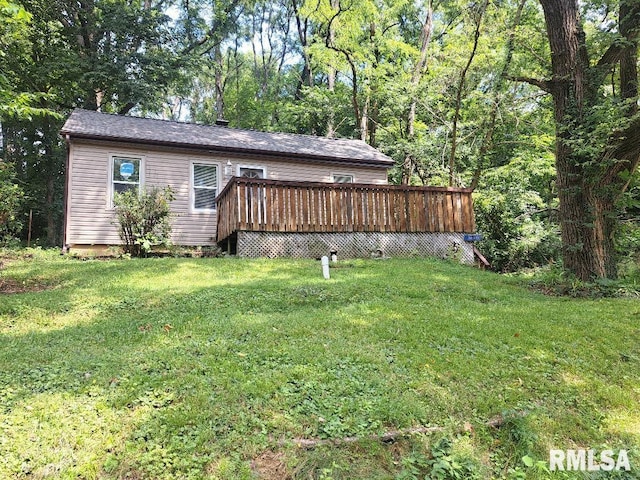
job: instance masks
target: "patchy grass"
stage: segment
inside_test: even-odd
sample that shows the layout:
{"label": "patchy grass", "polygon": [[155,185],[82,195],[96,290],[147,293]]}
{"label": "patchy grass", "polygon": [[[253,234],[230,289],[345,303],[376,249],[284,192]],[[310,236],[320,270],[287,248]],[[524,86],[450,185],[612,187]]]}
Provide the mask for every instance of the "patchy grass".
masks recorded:
{"label": "patchy grass", "polygon": [[[35,283],[56,288],[0,296],[0,478],[323,478],[327,479],[426,478],[585,478],[565,473],[545,473],[549,448],[627,449],[634,470],[625,478],[635,478],[640,468],[640,304],[634,299],[574,299],[549,297],[520,286],[521,281],[437,260],[407,259],[349,261],[332,270],[332,280],[324,281],[316,261],[216,259],[169,259],[80,261],[38,251],[7,261],[0,278],[19,284]],[[390,444],[369,440],[303,450],[290,443],[295,438],[336,439],[429,425],[444,427],[439,433],[400,438]],[[503,420],[500,429],[485,425],[498,414]]]}

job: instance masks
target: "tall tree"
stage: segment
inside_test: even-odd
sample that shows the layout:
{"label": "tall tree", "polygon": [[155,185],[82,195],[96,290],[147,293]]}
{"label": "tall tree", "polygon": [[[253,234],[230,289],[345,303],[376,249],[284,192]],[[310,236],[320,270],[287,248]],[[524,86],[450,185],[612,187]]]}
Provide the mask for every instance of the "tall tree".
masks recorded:
{"label": "tall tree", "polygon": [[[417,95],[416,90],[422,78],[427,62],[427,54],[431,39],[433,27],[433,6],[431,0],[427,0],[424,5],[425,9],[425,19],[423,23],[420,35],[420,52],[414,65],[409,86],[410,90],[410,104],[407,116],[407,122],[406,133],[408,142],[413,142],[415,139],[415,125],[416,121]],[[414,155],[410,152],[405,155],[402,166],[401,179],[401,184],[408,185],[413,172],[415,161]]]}
{"label": "tall tree", "polygon": [[[75,57],[75,62],[70,65],[77,75],[75,84],[82,96],[82,103],[85,108],[105,110],[123,114],[140,105],[146,106],[157,101],[157,92],[167,88],[178,72],[176,58],[175,45],[170,33],[169,18],[163,11],[164,2],[145,0],[93,0],[78,2],[63,0],[57,6],[47,8],[46,12],[52,22],[59,22],[63,27],[62,33]],[[41,0],[25,0],[26,4]]]}
{"label": "tall tree", "polygon": [[475,8],[470,9],[472,20],[474,24],[473,41],[472,48],[468,58],[459,76],[456,92],[453,122],[452,123],[452,130],[451,147],[448,164],[449,176],[449,186],[454,186],[455,180],[456,151],[458,142],[458,124],[462,101],[462,95],[468,72],[476,55],[481,32],[481,27],[484,15],[488,5],[488,0],[485,0]]}
{"label": "tall tree", "polygon": [[13,93],[7,101],[5,94],[1,113],[3,152],[4,161],[13,163],[12,169],[15,173],[14,181],[24,190],[26,197],[22,204],[25,209],[34,211],[34,232],[39,236],[46,236],[48,243],[53,244],[59,239],[60,228],[56,221],[60,218],[62,199],[62,161],[64,157],[57,132],[63,117],[55,103],[59,96],[61,89],[54,78],[66,78],[61,67],[68,57],[61,48],[59,30],[49,22],[43,20],[39,14],[46,4],[35,4],[28,10],[23,6],[18,7],[28,19],[28,25],[24,24],[19,36],[12,37],[3,35],[4,50],[7,54],[3,61],[2,76],[10,82]]}
{"label": "tall tree", "polygon": [[[0,22],[2,26],[0,33],[0,59],[3,63],[6,56],[10,55],[22,58],[26,57],[29,47],[24,38],[28,32],[31,16],[23,8],[6,0],[0,0]],[[24,191],[15,181],[15,172],[12,164],[5,161],[4,155],[0,162],[0,243],[14,236],[21,227],[19,214],[24,198]],[[15,81],[7,77],[8,72],[2,71],[0,75],[0,121],[5,118],[29,116],[34,113],[31,105],[35,100],[31,94],[15,90]],[[0,147],[3,153],[6,152],[3,136],[3,143]]]}
{"label": "tall tree", "polygon": [[[564,266],[580,279],[613,278],[617,275],[614,251],[614,239],[616,220],[616,202],[626,189],[629,181],[640,160],[640,118],[638,114],[638,73],[637,69],[638,37],[640,29],[640,3],[636,0],[620,0],[615,17],[601,23],[610,31],[600,30],[598,41],[608,38],[608,43],[598,58],[592,58],[597,46],[587,44],[587,33],[583,25],[587,16],[581,12],[581,3],[577,0],[540,0],[544,13],[551,54],[552,77],[545,80],[527,79],[552,95],[556,127],[556,153],[557,183]],[[618,86],[615,92],[604,83],[615,69]],[[600,25],[591,25],[592,32]]]}
{"label": "tall tree", "polygon": [[53,2],[42,0],[15,0],[30,18],[31,24],[22,35],[2,35],[8,54],[2,60],[2,75],[11,83],[13,92],[20,92],[18,99],[30,98],[37,100],[29,105],[56,114],[24,119],[24,115],[3,115],[1,119],[6,159],[14,163],[17,177],[24,187],[28,200],[26,206],[34,211],[34,234],[52,245],[61,242],[62,196],[64,180],[64,146],[58,134],[64,114],[76,106],[126,114],[134,108],[153,109],[168,86],[175,81],[180,72],[181,59],[170,26],[170,19],[163,11],[166,2],[146,0],[90,0],[79,2],[64,0]]}
{"label": "tall tree", "polygon": [[508,79],[508,75],[513,57],[515,45],[515,37],[516,31],[520,24],[524,7],[528,0],[519,0],[514,16],[513,22],[510,27],[504,50],[505,50],[504,61],[496,80],[491,101],[491,108],[483,123],[485,124],[484,133],[479,151],[477,164],[474,170],[470,186],[471,190],[477,187],[484,168],[487,164],[486,158],[493,148],[494,136],[496,130],[500,105],[505,95],[504,86]]}
{"label": "tall tree", "polygon": [[40,101],[48,96],[46,92],[33,92],[21,86],[21,80],[18,73],[6,67],[12,62],[28,62],[31,51],[30,37],[32,15],[19,5],[5,0],[0,0],[0,57],[3,67],[0,71],[0,118],[30,118],[34,116],[44,116],[53,113],[45,109],[39,107]]}

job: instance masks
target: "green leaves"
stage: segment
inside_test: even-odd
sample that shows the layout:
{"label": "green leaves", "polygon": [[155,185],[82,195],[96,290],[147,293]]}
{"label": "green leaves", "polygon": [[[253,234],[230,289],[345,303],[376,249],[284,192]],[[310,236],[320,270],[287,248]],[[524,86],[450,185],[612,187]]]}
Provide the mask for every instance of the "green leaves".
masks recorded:
{"label": "green leaves", "polygon": [[402,461],[403,468],[395,480],[416,480],[420,479],[439,480],[470,480],[480,478],[480,469],[472,460],[453,451],[453,443],[448,437],[443,437],[434,443],[431,449],[431,453],[430,458],[420,452],[413,452],[405,457]]}
{"label": "green leaves", "polygon": [[25,198],[24,192],[21,187],[14,182],[15,174],[11,164],[0,161],[0,245],[6,243],[14,237],[19,231],[22,226],[22,219],[19,215],[20,210]]}
{"label": "green leaves", "polygon": [[125,253],[138,257],[147,255],[153,247],[161,245],[168,246],[170,241],[171,226],[170,221],[171,214],[170,203],[174,198],[172,189],[168,186],[163,189],[155,187],[140,194],[134,189],[114,194],[114,202],[120,237],[123,241]]}
{"label": "green leaves", "polygon": [[0,23],[2,27],[0,34],[0,60],[4,64],[0,76],[0,121],[8,118],[29,120],[35,116],[56,115],[51,110],[42,106],[47,100],[51,99],[51,95],[44,92],[29,92],[16,85],[21,83],[21,79],[17,78],[11,70],[11,63],[16,62],[28,62],[28,56],[31,52],[31,46],[28,40],[32,27],[31,23],[33,15],[19,5],[5,0],[0,0]]}
{"label": "green leaves", "polygon": [[[558,227],[555,222],[557,203],[554,197],[553,188],[555,179],[554,158],[550,155],[536,155],[523,148],[507,165],[490,169],[485,174],[481,187],[474,196],[474,204],[478,229],[485,236],[479,247],[495,269],[501,271],[510,271],[547,264],[558,259],[560,246],[558,236]],[[530,141],[538,143],[541,149],[550,149],[551,140],[546,136],[531,136]]]}

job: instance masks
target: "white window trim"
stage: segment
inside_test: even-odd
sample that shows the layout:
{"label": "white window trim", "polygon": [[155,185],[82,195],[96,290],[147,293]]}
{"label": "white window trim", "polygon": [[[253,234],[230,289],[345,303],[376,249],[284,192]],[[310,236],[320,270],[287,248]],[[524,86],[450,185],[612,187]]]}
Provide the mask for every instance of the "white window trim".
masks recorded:
{"label": "white window trim", "polygon": [[267,179],[267,170],[265,166],[259,165],[237,165],[236,172],[237,177],[240,177],[240,170],[244,168],[245,169],[257,169],[262,170],[263,174],[263,179]]}
{"label": "white window trim", "polygon": [[107,209],[115,209],[113,201],[114,195],[113,180],[114,158],[123,158],[139,160],[140,168],[139,177],[138,192],[141,192],[145,184],[145,175],[146,155],[134,155],[126,153],[109,153],[109,160],[107,186]]}
{"label": "white window trim", "polygon": [[198,214],[205,213],[213,213],[217,212],[217,208],[209,209],[195,209],[195,195],[194,172],[194,165],[196,164],[200,165],[217,166],[217,173],[216,177],[217,183],[216,187],[217,191],[216,194],[219,195],[221,191],[221,177],[222,167],[220,162],[215,161],[199,160],[194,159],[190,161],[189,184],[189,209],[190,213]]}
{"label": "white window trim", "polygon": [[[332,183],[336,183],[334,179],[337,176],[350,176],[353,180],[349,183],[356,183],[356,177],[353,173],[341,172],[332,172],[331,175],[331,181]],[[344,183],[346,182],[341,182]]]}

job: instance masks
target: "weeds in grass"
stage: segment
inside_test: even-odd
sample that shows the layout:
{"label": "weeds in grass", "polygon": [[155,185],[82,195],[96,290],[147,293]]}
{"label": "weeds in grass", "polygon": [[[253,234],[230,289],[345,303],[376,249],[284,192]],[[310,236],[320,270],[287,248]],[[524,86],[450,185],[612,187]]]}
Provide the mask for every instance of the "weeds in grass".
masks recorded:
{"label": "weeds in grass", "polygon": [[558,296],[565,296],[575,298],[610,298],[621,297],[636,298],[640,297],[640,289],[635,277],[622,277],[618,280],[604,279],[597,279],[592,282],[584,282],[564,270],[559,265],[553,264],[546,267],[521,272],[514,276],[526,279],[533,289],[549,295]]}
{"label": "weeds in grass", "polygon": [[429,455],[426,455],[419,450],[412,451],[402,459],[402,469],[396,477],[396,480],[417,480],[422,479],[445,480],[471,480],[481,478],[479,466],[470,458],[453,452],[453,443],[448,437],[443,437],[434,443],[430,450]]}

